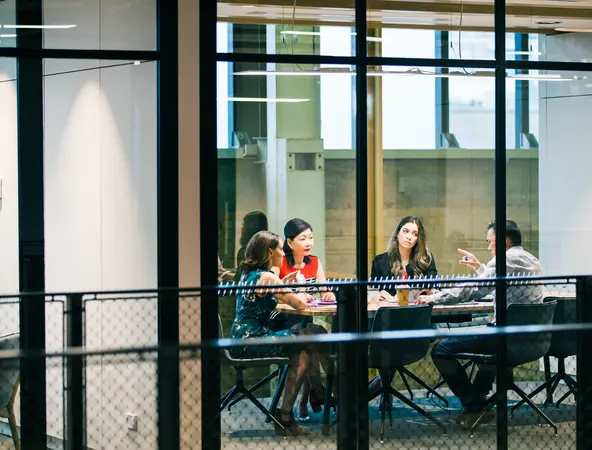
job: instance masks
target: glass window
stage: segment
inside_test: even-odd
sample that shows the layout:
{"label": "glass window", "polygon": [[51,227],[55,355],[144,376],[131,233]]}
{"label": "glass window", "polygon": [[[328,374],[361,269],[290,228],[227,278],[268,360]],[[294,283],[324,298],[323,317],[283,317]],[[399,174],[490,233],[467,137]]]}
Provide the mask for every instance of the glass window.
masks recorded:
{"label": "glass window", "polygon": [[[241,35],[240,43],[226,50],[238,53],[242,52],[267,54],[330,55],[346,56],[351,55],[352,50],[349,46],[343,47],[328,48],[320,45],[324,32],[320,29],[330,26],[343,28],[344,32],[355,40],[355,34],[351,32],[355,27],[354,0],[334,0],[324,2],[322,6],[318,6],[311,3],[305,4],[296,1],[280,4],[271,2],[264,5],[243,4],[218,1],[217,6],[218,21],[236,25],[249,31]],[[266,32],[271,40],[266,43],[265,38]]]}
{"label": "glass window", "polygon": [[[230,129],[230,112],[227,101],[219,101],[217,105],[217,148],[226,148],[230,147],[229,137]],[[224,99],[231,96],[232,88],[229,82],[230,78],[230,71],[233,64],[226,62],[217,62],[217,95],[219,99]],[[230,46],[231,32],[231,25],[224,23],[217,23],[217,52],[227,52]]]}
{"label": "glass window", "polygon": [[[3,250],[0,260],[0,281],[1,291],[5,293],[14,293],[19,291],[19,239],[18,216],[18,175],[17,120],[17,85],[16,60],[12,58],[0,58],[0,195],[0,227],[3,231],[0,236],[0,246]],[[14,305],[14,314],[9,313],[6,306],[2,306],[2,315],[7,318],[0,321],[0,325],[7,331],[18,331],[18,305]]]}
{"label": "glass window", "polygon": [[[320,77],[321,89],[320,105],[321,109],[321,135],[325,149],[351,149],[353,145],[353,135],[354,124],[352,120],[353,106],[353,77],[345,75],[325,75]],[[322,26],[320,30],[320,44],[321,54],[337,56],[351,56],[354,43],[351,28]],[[352,66],[344,65],[320,65],[324,69],[339,68],[350,70]]]}
{"label": "glass window", "polygon": [[[44,60],[44,192],[45,214],[45,283],[47,292],[137,289],[157,288],[157,178],[157,63],[153,62],[137,64],[133,61],[63,60]],[[105,425],[113,417],[123,417],[129,410],[142,411],[145,416],[148,433],[139,435],[140,439],[150,440],[156,423],[156,391],[142,389],[153,384],[155,369],[138,372],[134,365],[119,364],[114,372],[101,365],[89,366],[87,376],[88,445],[114,447],[119,435]],[[85,335],[87,345],[98,348],[126,346],[152,345],[156,344],[157,302],[151,299],[138,301],[91,302],[86,306]],[[61,367],[48,372],[48,406],[53,410],[60,410],[64,398],[52,388],[61,389]],[[63,428],[57,420],[48,422],[48,434],[59,436]],[[48,323],[62,323],[61,311],[47,312]],[[50,349],[62,335],[51,332],[47,337]],[[132,378],[137,381],[131,386],[124,381]]]}
{"label": "glass window", "polygon": [[[372,256],[386,251],[389,240],[399,221],[406,216],[419,216],[425,228],[428,247],[433,254],[439,274],[469,273],[458,264],[459,258],[458,248],[463,248],[477,255],[483,261],[490,260],[485,243],[486,225],[494,214],[494,193],[493,150],[477,153],[460,149],[433,150],[435,132],[431,130],[428,141],[420,132],[408,133],[409,144],[406,149],[422,148],[415,142],[427,145],[422,150],[404,151],[385,147],[381,157],[383,174],[376,170],[369,186],[381,186],[381,190],[375,190],[375,198],[369,201],[377,203],[370,221],[371,236],[375,236]],[[433,92],[429,95],[416,96],[417,110],[434,111],[434,76],[415,74],[416,75],[383,77],[389,78],[392,88],[401,91],[413,80],[415,92]],[[470,76],[452,78],[461,91],[474,90],[472,84],[478,82],[484,100],[491,108],[491,121],[482,121],[475,133],[487,136],[494,136],[494,78],[476,79]],[[418,114],[407,117],[407,129],[424,129],[424,117]],[[382,124],[384,129],[393,126],[384,114]],[[425,73],[439,72],[439,68],[422,68]],[[383,66],[385,70],[394,71],[400,68]]]}
{"label": "glass window", "polygon": [[[7,2],[0,2],[0,25],[9,24],[15,24],[15,1],[11,1]],[[12,28],[2,28],[0,31],[0,48],[5,47],[16,47],[16,29]]]}
{"label": "glass window", "polygon": [[[436,105],[435,86],[434,78],[419,76],[399,76],[394,74],[413,70],[415,68],[402,66],[384,66],[383,71],[393,73],[382,76],[382,98],[383,148],[388,149],[425,149],[434,148],[435,136]],[[423,30],[382,29],[382,56],[387,57],[420,57],[433,58],[435,54],[435,32]]]}
{"label": "glass window", "polygon": [[66,0],[58,2],[44,2],[43,10],[44,48],[85,49],[125,50],[156,50],[157,23],[156,18],[156,0],[139,0],[131,2],[123,2],[116,0],[99,0],[82,2],[75,0]]}

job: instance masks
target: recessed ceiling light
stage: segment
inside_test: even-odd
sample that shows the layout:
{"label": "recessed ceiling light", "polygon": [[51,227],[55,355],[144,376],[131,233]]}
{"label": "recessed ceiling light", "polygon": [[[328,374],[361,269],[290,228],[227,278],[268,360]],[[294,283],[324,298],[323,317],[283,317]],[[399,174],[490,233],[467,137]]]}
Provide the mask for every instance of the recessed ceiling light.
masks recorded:
{"label": "recessed ceiling light", "polygon": [[560,24],[563,22],[559,21],[537,21],[536,24],[541,25],[553,25]]}

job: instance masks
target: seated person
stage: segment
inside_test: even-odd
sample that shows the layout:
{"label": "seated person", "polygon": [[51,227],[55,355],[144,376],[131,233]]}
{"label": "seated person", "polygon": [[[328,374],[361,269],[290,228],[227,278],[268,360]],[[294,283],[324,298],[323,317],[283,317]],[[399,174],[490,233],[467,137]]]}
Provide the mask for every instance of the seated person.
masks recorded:
{"label": "seated person", "polygon": [[[280,279],[298,271],[302,275],[301,280],[296,280],[298,284],[305,284],[326,283],[326,279],[321,261],[311,254],[314,244],[313,229],[309,223],[299,218],[295,218],[288,221],[284,228],[285,239],[283,248],[285,256],[279,269]],[[306,421],[310,420],[307,404],[310,398],[310,384],[305,380],[297,410],[297,420]],[[320,289],[322,300],[336,302],[335,294],[325,288],[316,288],[312,286],[305,290],[310,294]],[[316,323],[308,325],[311,329],[315,329],[317,333],[326,333],[326,329],[321,325]],[[329,368],[327,359],[321,357],[320,361],[326,373],[328,373]],[[310,400],[314,412],[320,412],[320,405],[315,404],[315,400]],[[329,328],[332,324],[326,322],[325,326]]]}
{"label": "seated person", "polygon": [[[461,401],[463,409],[455,421],[471,427],[486,404],[486,397],[491,389],[496,373],[490,369],[480,368],[472,384],[465,371],[454,355],[460,353],[493,354],[497,353],[497,339],[492,336],[468,336],[460,338],[446,338],[435,345],[431,353],[432,360],[451,390]],[[513,220],[506,220],[506,263],[508,276],[515,275],[540,275],[541,267],[538,259],[521,247],[521,231]],[[451,289],[447,289],[435,294],[417,297],[416,304],[451,304],[479,299],[495,290],[495,286],[475,286],[468,283]],[[491,222],[488,226],[487,236],[488,250],[493,257],[485,266],[472,254],[459,248],[459,252],[464,255],[460,261],[461,264],[468,266],[475,270],[478,277],[487,278],[496,276],[496,246],[495,223]],[[516,287],[507,287],[507,304],[516,303],[541,303],[543,299],[543,286],[534,284]],[[485,417],[486,422],[494,417],[490,414]],[[495,312],[492,324],[495,325]]]}
{"label": "seated person", "polygon": [[[438,274],[433,256],[428,250],[426,232],[420,219],[415,216],[407,216],[400,220],[389,241],[386,252],[376,256],[372,262],[371,273],[371,279],[382,278],[388,279],[397,278],[411,278],[434,277]],[[379,300],[392,300],[395,293],[395,287],[391,286],[387,289],[381,290],[379,294]]]}
{"label": "seated person", "polygon": [[[270,269],[280,265],[284,254],[279,236],[269,231],[262,231],[255,234],[247,244],[240,282],[243,285],[252,285],[257,287],[238,291],[235,318],[231,328],[230,337],[234,339],[272,337],[287,337],[299,334],[310,334],[307,329],[281,329],[274,318],[278,301],[300,310],[307,308],[307,294],[294,292],[288,288],[265,288],[264,286],[293,283],[299,273],[295,272],[280,280]],[[319,367],[319,354],[313,347],[304,345],[277,345],[234,347],[230,351],[235,358],[249,358],[283,356],[291,357],[281,408],[272,412],[289,433],[296,435],[308,434],[308,431],[298,425],[294,418],[292,410],[303,381],[307,378],[316,397],[322,403],[322,388]],[[276,425],[276,434],[283,435],[285,431]]]}
{"label": "seated person", "polygon": [[[400,279],[430,277],[438,276],[434,258],[428,249],[425,229],[419,217],[413,216],[406,216],[401,219],[395,229],[389,241],[386,252],[376,256],[372,262],[370,279],[374,280],[379,278],[388,279],[398,278]],[[393,301],[396,293],[395,286],[393,285],[380,291],[378,295],[379,300],[386,300]],[[381,385],[380,377],[374,377],[369,387],[371,391],[378,389]],[[368,318],[368,330],[372,329],[372,318]]]}

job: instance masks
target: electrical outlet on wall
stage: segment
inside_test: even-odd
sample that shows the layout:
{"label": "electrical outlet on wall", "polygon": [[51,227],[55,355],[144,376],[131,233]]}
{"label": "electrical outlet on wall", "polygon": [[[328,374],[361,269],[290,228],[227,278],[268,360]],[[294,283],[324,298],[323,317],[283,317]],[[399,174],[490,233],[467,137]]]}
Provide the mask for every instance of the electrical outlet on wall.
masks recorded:
{"label": "electrical outlet on wall", "polygon": [[127,429],[131,431],[137,431],[138,429],[138,419],[137,415],[129,413],[125,415]]}

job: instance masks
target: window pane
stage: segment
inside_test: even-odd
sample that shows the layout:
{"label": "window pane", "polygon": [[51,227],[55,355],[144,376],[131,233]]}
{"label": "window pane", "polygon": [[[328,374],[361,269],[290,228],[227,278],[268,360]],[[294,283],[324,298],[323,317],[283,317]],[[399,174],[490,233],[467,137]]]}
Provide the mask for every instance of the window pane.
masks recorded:
{"label": "window pane", "polygon": [[[402,76],[396,75],[414,69],[410,67],[400,66],[391,67],[385,66],[382,70],[392,73],[381,77],[382,86],[383,144],[384,149],[428,149],[434,147],[436,131],[435,127],[436,113],[436,85],[435,78],[418,76]],[[423,30],[409,30],[383,29],[382,36],[382,55],[386,57],[434,57],[435,49],[435,33]]]}
{"label": "window pane", "polygon": [[[15,24],[15,1],[9,1],[0,3],[0,24]],[[16,30],[12,29],[0,29],[0,47],[16,47]]]}
{"label": "window pane", "polygon": [[44,48],[128,50],[156,50],[157,22],[155,0],[138,0],[131,2],[122,2],[118,0],[99,0],[89,1],[66,0],[57,2],[44,2],[43,12],[44,38]]}
{"label": "window pane", "polygon": [[355,17],[353,0],[342,0],[324,1],[322,6],[311,0],[288,2],[268,2],[264,5],[257,5],[241,0],[231,3],[219,0],[217,9],[218,21],[232,25],[236,45],[226,51],[238,53],[242,52],[268,54],[281,54],[316,55],[320,54],[346,56],[352,53],[348,46],[328,49],[322,45],[323,28],[329,26],[342,28],[348,37],[347,41],[355,39]]}
{"label": "window pane", "polygon": [[[494,27],[493,0],[479,2],[479,5],[455,3],[444,10],[441,4],[430,2],[422,2],[420,8],[416,2],[406,0],[394,2],[379,0],[367,0],[368,54],[374,55],[376,43],[390,46],[389,56],[396,57],[431,58],[436,57],[446,59],[494,59],[493,48],[493,33]],[[437,38],[432,48],[424,48],[422,43],[427,39],[432,39],[436,34]],[[387,43],[388,30],[390,30],[391,43]],[[481,36],[480,42],[475,42],[475,35]],[[485,32],[474,33],[475,28]],[[392,40],[394,36],[398,37],[397,41]]]}
{"label": "window pane", "polygon": [[545,7],[523,8],[518,4],[506,4],[506,19],[508,28],[520,28],[522,33],[528,33],[529,37],[522,47],[506,54],[508,60],[552,61],[575,62],[592,62],[592,40],[590,34],[592,30],[592,22],[589,5],[584,5],[578,2],[566,2],[560,10]]}
{"label": "window pane", "polygon": [[[588,173],[589,155],[585,148],[590,139],[590,97],[592,72],[571,72],[541,71],[537,74],[538,80],[528,80],[528,89],[539,104],[538,111],[532,111],[530,117],[540,114],[537,137],[539,148],[530,151],[533,157],[538,154],[538,159],[533,160],[532,189],[541,202],[532,206],[532,223],[524,225],[525,241],[535,255],[539,254],[545,275],[573,275],[590,272],[590,262],[582,243],[587,241],[592,228],[592,215],[587,204],[591,190]],[[513,185],[520,179],[530,175],[521,171],[508,174],[508,195]],[[524,205],[517,198],[512,205],[508,196],[508,210],[512,207],[513,214],[518,215]]]}
{"label": "window pane", "polygon": [[[16,60],[12,58],[0,58],[0,165],[1,169],[0,180],[0,205],[1,209],[0,220],[0,229],[4,230],[0,237],[0,248],[4,249],[2,253],[0,275],[0,284],[3,293],[14,293],[19,291],[19,243],[18,220],[18,175],[17,122],[17,105]],[[16,320],[16,327],[6,325],[8,330],[13,331],[18,329],[18,306],[16,306],[16,316],[11,317],[11,321]]]}
{"label": "window pane", "polygon": [[[47,292],[82,291],[100,291],[157,288],[156,150],[157,136],[157,65],[154,61],[137,65],[132,61],[44,60],[44,176],[45,228],[45,284]],[[133,411],[142,417],[143,426],[137,432],[137,441],[142,448],[156,447],[156,391],[152,388],[156,377],[155,366],[149,365],[138,372],[137,365],[121,363],[114,371],[100,362],[88,365],[86,374],[87,422],[86,437],[89,447],[116,447],[122,438],[110,424],[112,419]],[[157,336],[157,303],[154,299],[129,301],[85,302],[86,346],[98,348],[155,345]],[[60,437],[63,427],[62,367],[48,369],[48,409],[61,412],[48,416],[48,435]],[[48,349],[62,348],[62,305],[59,309],[47,311]]]}
{"label": "window pane", "polygon": [[[443,275],[466,274],[468,270],[458,264],[459,258],[458,248],[465,249],[477,255],[481,261],[487,262],[490,258],[485,242],[486,224],[494,217],[494,153],[491,146],[487,151],[472,152],[455,147],[453,141],[448,141],[448,148],[436,149],[433,129],[428,140],[418,132],[408,132],[408,145],[399,150],[370,140],[369,145],[375,145],[374,150],[383,163],[381,175],[379,170],[375,171],[369,185],[381,187],[370,201],[376,203],[374,215],[370,219],[371,236],[376,236],[371,253],[374,257],[386,251],[388,242],[400,220],[406,216],[419,216],[425,228],[428,248],[434,256],[438,273]],[[422,68],[422,73],[404,76],[388,75],[401,68],[382,66],[386,73],[383,77],[383,99],[387,94],[385,86],[388,78],[390,89],[405,90],[412,82],[415,92],[431,92],[431,95],[417,95],[417,110],[434,111],[434,81],[442,78],[429,75],[441,72],[441,68]],[[452,78],[460,90],[470,90],[472,83],[479,82],[479,87],[493,96],[494,80],[490,78],[476,80],[469,75]],[[418,114],[407,117],[403,130],[425,130],[424,120],[435,120]],[[481,122],[479,131],[485,135],[494,136],[494,122],[493,97],[487,102],[492,105],[491,120]],[[382,120],[377,123],[369,122],[369,131],[377,134],[373,127],[379,125],[385,129],[396,125],[384,114]],[[475,71],[467,67],[466,72]],[[369,162],[371,174],[373,164]]]}
{"label": "window pane", "polygon": [[[353,145],[353,136],[354,124],[352,120],[353,109],[354,83],[355,77],[328,74],[320,77],[321,89],[321,135],[325,149],[351,149]],[[351,33],[353,28],[333,27],[320,27],[320,44],[321,54],[337,56],[351,56],[355,43]],[[346,70],[352,70],[352,66],[320,65],[324,69],[339,68]]]}

